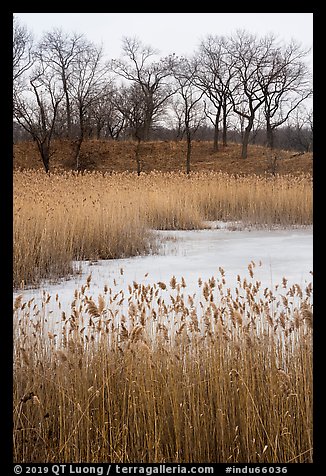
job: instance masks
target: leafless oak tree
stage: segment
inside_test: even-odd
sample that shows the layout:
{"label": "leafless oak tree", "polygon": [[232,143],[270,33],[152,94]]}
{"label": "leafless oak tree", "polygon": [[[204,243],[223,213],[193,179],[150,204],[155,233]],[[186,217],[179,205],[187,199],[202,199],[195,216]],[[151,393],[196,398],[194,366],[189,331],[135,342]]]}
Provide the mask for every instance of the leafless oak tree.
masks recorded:
{"label": "leafless oak tree", "polygon": [[26,26],[20,24],[19,20],[15,16],[13,19],[13,80],[15,85],[19,79],[23,75],[31,68],[32,64],[32,53],[33,41],[32,34],[28,31]]}
{"label": "leafless oak tree", "polygon": [[209,113],[209,107],[206,108],[207,114],[213,125],[214,129],[213,151],[218,151],[219,131],[219,125],[222,115],[222,136],[223,146],[227,146],[227,118],[232,107],[232,103],[230,99],[231,85],[231,81],[234,73],[233,64],[233,59],[228,50],[228,39],[223,36],[215,36],[209,35],[206,39],[201,42],[198,54],[198,72],[195,79],[197,86],[203,90],[205,94],[213,105],[215,109],[214,119],[210,119],[213,114]]}
{"label": "leafless oak tree", "polygon": [[29,81],[30,87],[22,93],[14,92],[14,99],[13,103],[14,111],[14,116],[17,121],[33,138],[37,145],[43,164],[44,168],[47,173],[50,171],[50,159],[52,154],[51,145],[55,123],[59,105],[62,100],[63,96],[62,90],[58,86],[52,73],[44,63],[40,62],[35,67]]}
{"label": "leafless oak tree", "polygon": [[104,85],[104,88],[101,95],[98,96],[91,106],[90,115],[92,130],[92,135],[99,139],[103,137],[107,139],[111,139],[118,140],[126,125],[126,118],[120,109],[120,100],[116,100],[120,96],[120,92],[116,85],[109,83]]}
{"label": "leafless oak tree", "polygon": [[247,158],[247,152],[250,135],[258,109],[261,107],[265,100],[264,94],[261,89],[260,80],[262,73],[262,69],[269,60],[270,51],[266,42],[244,31],[238,31],[230,39],[230,50],[233,60],[234,58],[233,67],[234,72],[233,79],[234,88],[230,93],[234,112],[247,121],[244,132],[242,147],[241,158]]}
{"label": "leafless oak tree", "polygon": [[145,46],[136,38],[131,38],[125,37],[123,40],[123,47],[124,59],[114,60],[110,63],[111,69],[119,76],[132,83],[137,91],[139,98],[143,103],[143,126],[141,129],[142,136],[140,140],[145,141],[149,140],[150,135],[150,131],[156,116],[162,112],[167,101],[171,97],[174,92],[168,79],[171,75],[171,65],[174,59],[173,56],[156,61],[153,61],[153,57],[157,54],[156,50],[149,46]]}
{"label": "leafless oak tree", "polygon": [[[274,147],[274,136],[286,138],[287,133],[282,130],[288,126],[312,146],[312,121],[310,129],[308,115],[302,112],[312,92],[307,62],[307,52],[294,42],[286,44],[277,41],[273,35],[258,37],[245,31],[239,31],[229,36],[207,36],[192,56],[180,58],[173,55],[161,58],[153,47],[144,45],[138,38],[123,37],[121,58],[105,62],[102,48],[92,43],[82,34],[68,34],[57,28],[45,33],[37,45],[33,45],[31,33],[14,18],[13,44],[14,124],[16,131],[26,130],[37,143],[45,169],[49,171],[52,139],[56,137],[70,138],[73,165],[79,170],[81,163],[81,147],[84,139],[92,137],[114,139],[131,137],[135,142],[135,156],[138,175],[142,170],[142,142],[147,141],[158,131],[170,134],[169,125],[175,119],[177,137],[187,139],[186,172],[190,173],[192,141],[195,133],[205,129],[212,133],[211,123],[214,130],[213,149],[217,151],[222,127],[222,142],[225,147],[232,126],[235,138],[241,137],[242,144],[241,158],[247,158],[249,141],[261,141],[264,136],[270,148]],[[294,141],[301,148],[306,147],[298,141]]]}
{"label": "leafless oak tree", "polygon": [[293,41],[285,47],[270,46],[270,60],[260,75],[260,83],[264,98],[264,114],[266,122],[266,130],[267,144],[269,148],[273,149],[274,145],[274,132],[276,128],[285,123],[302,102],[312,95],[311,83],[307,67],[303,60],[309,52],[302,49],[299,44]]}
{"label": "leafless oak tree", "polygon": [[77,171],[80,166],[80,150],[91,121],[92,108],[103,95],[107,86],[108,81],[107,74],[108,70],[103,61],[103,49],[90,42],[89,41],[79,53],[75,61],[74,69],[71,75],[71,92],[76,111],[77,127],[78,131],[74,149],[74,160]]}
{"label": "leafless oak tree", "polygon": [[61,83],[64,94],[66,117],[66,137],[72,138],[72,124],[73,120],[72,101],[72,93],[73,77],[77,66],[78,68],[78,59],[89,46],[89,43],[84,34],[69,34],[64,32],[60,29],[55,28],[51,31],[44,34],[38,46],[36,55],[42,62],[50,67],[54,74]]}
{"label": "leafless oak tree", "polygon": [[187,143],[186,166],[186,173],[189,174],[191,169],[191,156],[192,140],[194,135],[200,124],[202,124],[204,120],[203,108],[198,106],[200,106],[200,102],[204,94],[204,91],[198,88],[195,83],[195,78],[197,74],[197,61],[186,58],[179,58],[173,69],[175,79],[177,84],[177,92],[183,106],[182,114],[185,133]]}

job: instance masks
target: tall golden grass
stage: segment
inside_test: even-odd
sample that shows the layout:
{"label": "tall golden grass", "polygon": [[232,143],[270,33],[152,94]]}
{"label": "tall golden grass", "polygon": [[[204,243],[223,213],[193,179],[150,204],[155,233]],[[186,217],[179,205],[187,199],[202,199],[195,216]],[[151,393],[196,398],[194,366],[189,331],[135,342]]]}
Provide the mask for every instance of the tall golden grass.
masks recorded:
{"label": "tall golden grass", "polygon": [[[63,312],[59,298],[44,292],[42,303],[36,304],[33,298],[26,302],[21,294],[14,300],[14,462],[21,462],[212,462],[295,463],[312,461],[312,283],[303,288],[297,284],[289,285],[286,280],[272,288],[264,288],[254,277],[256,263],[252,262],[248,266],[249,276],[238,277],[235,287],[229,289],[223,268],[204,283],[200,278],[195,293],[188,294],[186,278],[151,284],[131,283],[126,292],[108,284],[96,298],[92,295],[91,277],[72,297],[70,312]],[[57,320],[55,327],[46,327]]]}
{"label": "tall golden grass", "polygon": [[194,173],[189,176],[182,173],[166,173],[154,172],[137,177],[134,173],[104,174],[98,172],[78,174],[72,172],[54,173],[48,176],[41,171],[14,171],[14,288],[24,285],[37,285],[42,278],[63,276],[73,271],[73,260],[115,258],[147,253],[155,250],[155,240],[150,229],[192,229],[203,228],[205,220],[237,220],[261,226],[282,225],[280,226],[312,224],[312,185],[310,176],[261,176],[239,177],[222,173]]}

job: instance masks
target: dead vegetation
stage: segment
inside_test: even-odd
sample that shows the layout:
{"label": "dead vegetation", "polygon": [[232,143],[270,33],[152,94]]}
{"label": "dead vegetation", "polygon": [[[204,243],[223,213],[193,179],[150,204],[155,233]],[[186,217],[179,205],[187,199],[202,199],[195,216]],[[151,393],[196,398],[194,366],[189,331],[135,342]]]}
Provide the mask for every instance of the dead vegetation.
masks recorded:
{"label": "dead vegetation", "polygon": [[187,293],[186,277],[178,281],[173,275],[169,283],[130,283],[127,292],[109,282],[96,298],[92,292],[91,275],[71,299],[70,310],[63,311],[59,297],[44,293],[40,303],[17,296],[14,305],[14,462],[122,462],[153,463],[164,462],[295,463],[312,462],[312,284],[303,288],[286,280],[272,288],[263,288],[255,278],[255,262],[248,264],[248,276],[238,278],[236,286],[230,290],[222,267],[207,282],[200,279],[195,293]]}
{"label": "dead vegetation", "polygon": [[14,171],[14,286],[37,285],[41,279],[68,275],[73,271],[72,261],[83,259],[89,260],[119,258],[155,252],[155,239],[151,229],[203,229],[206,220],[240,221],[257,226],[312,225],[312,185],[310,175],[238,176],[215,172],[193,173],[189,176],[180,172],[153,172],[139,176],[134,173],[59,172],[48,175],[40,170]]}
{"label": "dead vegetation", "polygon": [[[296,463],[312,462],[312,284],[288,284],[286,278],[272,289],[264,288],[255,278],[255,262],[248,264],[248,276],[238,277],[236,287],[229,287],[222,267],[206,282],[199,277],[195,293],[187,293],[187,277],[154,283],[129,283],[128,290],[121,290],[115,282],[108,282],[97,297],[93,293],[91,276],[75,291],[67,308],[63,308],[60,296],[44,292],[40,303],[16,293],[13,305],[14,339],[13,458],[16,463],[87,462],[157,463],[161,462]],[[257,226],[311,225],[312,221],[311,157],[286,157],[274,164],[280,169],[266,174],[265,163],[252,160],[240,161],[229,154],[218,163],[217,156],[198,155],[206,146],[202,142],[194,145],[193,170],[201,170],[185,176],[179,152],[172,153],[172,143],[162,143],[143,155],[145,174],[136,175],[132,153],[125,143],[123,154],[118,143],[110,143],[110,151],[95,141],[92,147],[93,172],[73,173],[63,144],[53,161],[56,172],[46,175],[32,158],[32,144],[15,146],[15,165],[27,169],[14,171],[14,286],[38,285],[42,278],[63,276],[72,271],[73,260],[123,257],[156,251],[153,229],[194,229],[204,227],[206,220],[240,221]],[[165,154],[155,155],[156,147],[165,147]]]}
{"label": "dead vegetation", "polygon": [[[216,152],[213,151],[211,142],[203,141],[193,141],[191,165],[191,170],[196,172],[203,171],[220,171],[232,174],[261,174],[270,173],[270,167],[274,155],[278,156],[276,174],[292,174],[313,173],[312,153],[306,153],[296,157],[292,151],[276,151],[272,152],[268,149],[261,146],[249,145],[247,159],[241,159],[241,145],[232,143]],[[136,143],[131,141],[121,141],[89,140],[83,143],[80,158],[80,168],[86,170],[96,170],[106,172],[114,172],[137,171],[137,166],[135,157],[136,149]],[[142,171],[146,173],[156,170],[165,172],[176,171],[186,171],[186,143],[182,141],[156,141],[142,143],[139,151]],[[43,165],[39,158],[36,146],[33,142],[22,142],[14,145],[14,168],[31,168],[42,169]],[[76,165],[72,160],[72,151],[70,143],[66,141],[54,141],[54,155],[51,161],[52,169],[74,170]]]}

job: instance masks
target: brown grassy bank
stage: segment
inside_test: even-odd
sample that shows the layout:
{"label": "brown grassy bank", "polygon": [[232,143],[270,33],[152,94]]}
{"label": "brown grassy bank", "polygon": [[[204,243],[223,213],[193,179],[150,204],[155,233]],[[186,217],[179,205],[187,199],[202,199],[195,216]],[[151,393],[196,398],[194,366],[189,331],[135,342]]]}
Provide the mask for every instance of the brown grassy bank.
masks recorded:
{"label": "brown grassy bank", "polygon": [[[312,173],[313,162],[311,153],[306,153],[298,156],[292,151],[276,151],[272,153],[267,149],[261,146],[249,145],[247,160],[241,160],[241,145],[230,143],[226,148],[220,147],[219,151],[213,152],[212,143],[207,141],[193,141],[191,167],[193,171],[220,171],[232,174],[263,174],[272,170],[272,162],[275,154],[278,158],[275,171],[281,174],[293,174]],[[110,172],[136,171],[135,151],[136,145],[133,141],[120,141],[88,140],[83,143],[81,151],[81,167],[86,170],[96,170]],[[142,143],[140,153],[143,171],[147,173],[156,170],[166,172],[175,171],[185,171],[186,144],[182,141],[157,141]],[[34,142],[22,142],[14,145],[14,168],[29,168],[42,169],[42,165]],[[72,152],[70,143],[66,141],[54,141],[54,153],[51,163],[52,168],[56,169],[71,170],[76,168],[72,160]]]}

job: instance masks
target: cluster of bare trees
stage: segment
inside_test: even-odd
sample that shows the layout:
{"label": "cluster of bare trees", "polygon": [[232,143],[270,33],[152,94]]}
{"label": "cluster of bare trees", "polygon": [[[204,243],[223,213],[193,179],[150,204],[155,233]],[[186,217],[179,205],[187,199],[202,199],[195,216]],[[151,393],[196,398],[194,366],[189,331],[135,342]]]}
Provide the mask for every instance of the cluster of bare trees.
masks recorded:
{"label": "cluster of bare trees", "polygon": [[[178,57],[174,54],[161,58],[156,50],[142,44],[137,38],[124,38],[122,44],[122,54],[120,59],[106,60],[102,48],[89,41],[83,34],[69,34],[57,29],[45,34],[39,42],[34,45],[31,33],[14,18],[13,55],[13,93],[14,119],[36,142],[46,171],[48,172],[51,154],[51,140],[56,136],[70,141],[75,164],[78,169],[81,145],[84,139],[90,137],[115,139],[132,138],[136,141],[136,156],[138,173],[140,173],[139,147],[142,142],[149,140],[155,127],[162,126],[174,129],[177,137],[187,139],[187,172],[190,172],[191,143],[196,131],[204,125],[213,127],[214,133],[213,148],[218,151],[221,134],[223,147],[227,145],[227,132],[231,129],[240,131],[242,142],[242,158],[246,159],[248,143],[254,131],[264,129],[266,134],[266,144],[273,149],[276,129],[304,116],[299,113],[312,95],[310,74],[306,61],[309,52],[293,41],[288,44],[279,43],[272,34],[261,38],[244,31],[238,31],[230,36],[207,36],[190,57]],[[312,127],[312,120],[302,127]]]}

